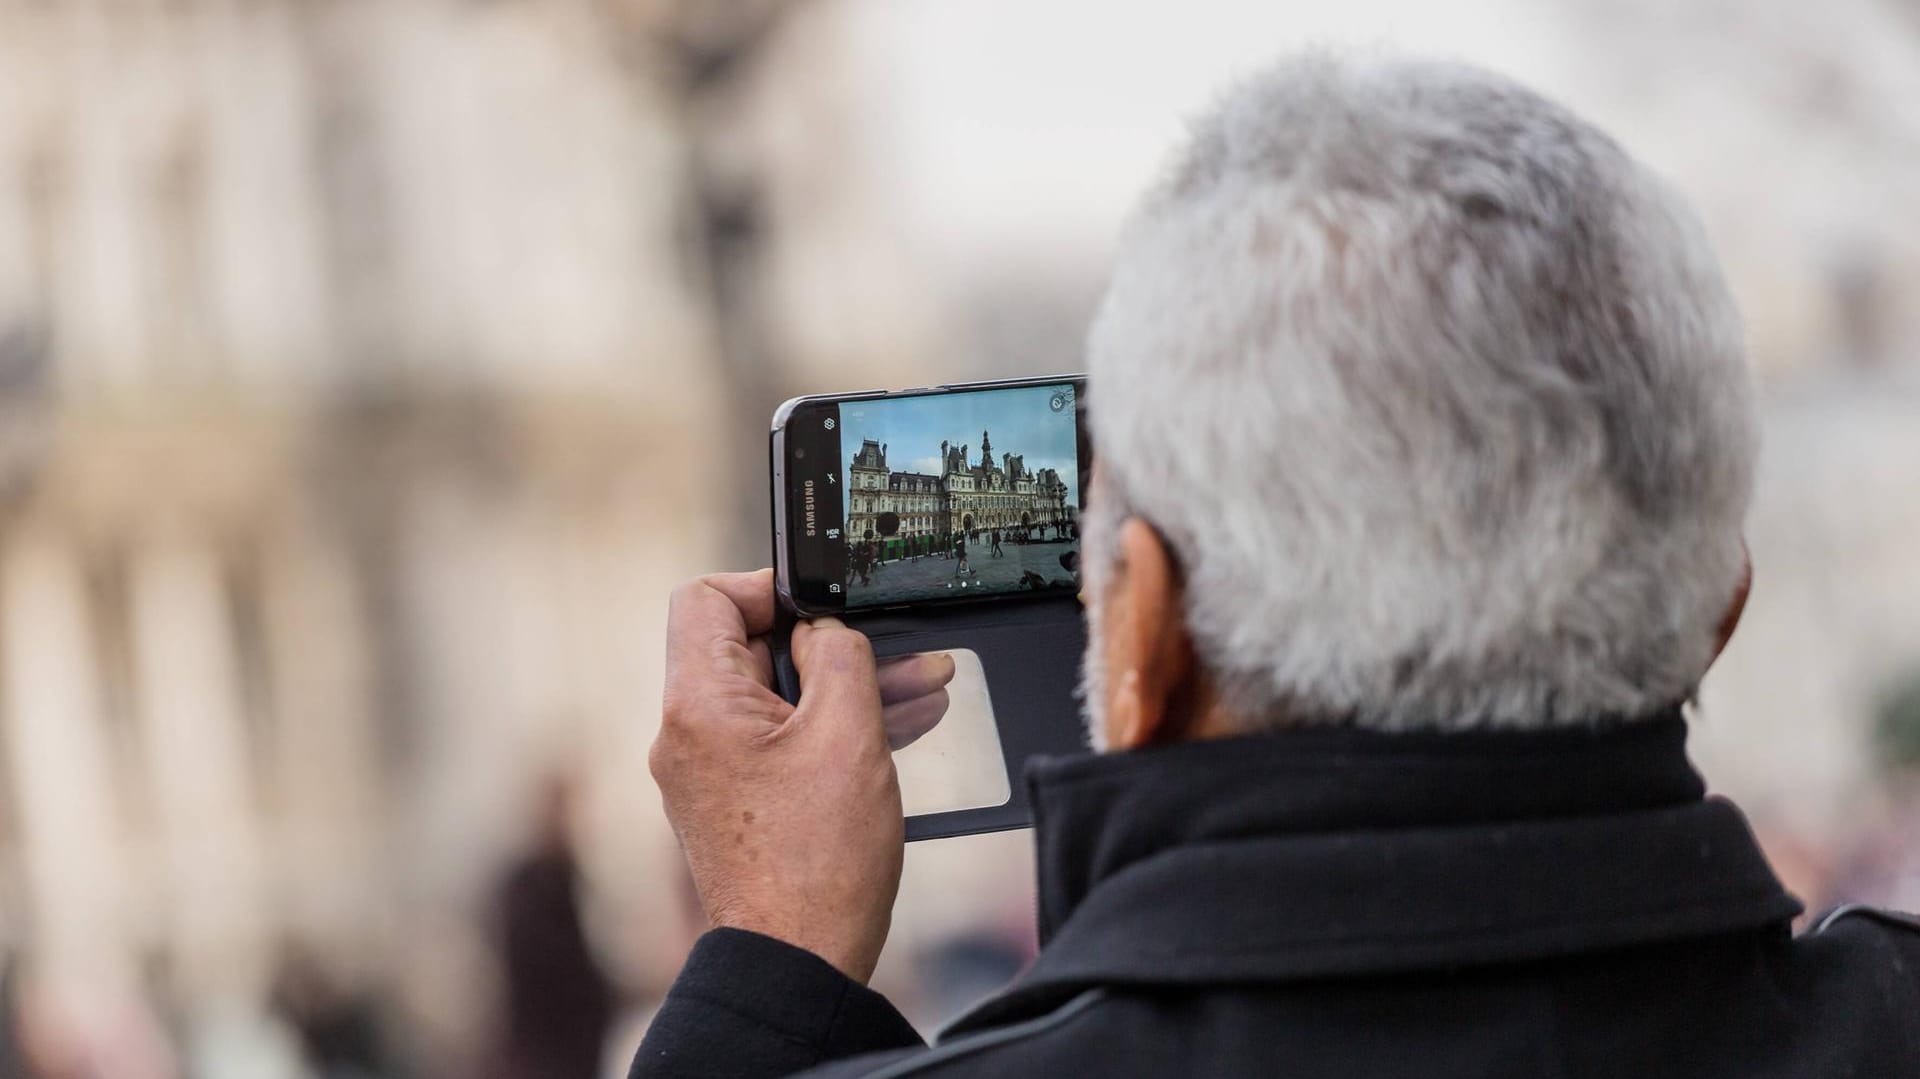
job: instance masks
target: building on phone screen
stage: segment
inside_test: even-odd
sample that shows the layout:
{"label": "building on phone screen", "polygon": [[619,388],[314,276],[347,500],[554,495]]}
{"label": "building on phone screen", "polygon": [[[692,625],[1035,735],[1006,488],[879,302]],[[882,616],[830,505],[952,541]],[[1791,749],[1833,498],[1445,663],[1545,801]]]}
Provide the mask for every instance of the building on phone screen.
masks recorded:
{"label": "building on phone screen", "polygon": [[883,558],[945,548],[956,534],[992,530],[1021,533],[1039,539],[1050,531],[1056,537],[1075,520],[1076,510],[1068,498],[1068,487],[1054,468],[1028,469],[1021,455],[1006,453],[995,463],[989,432],[982,431],[982,447],[977,463],[970,459],[970,446],[941,442],[941,475],[893,471],[887,466],[887,444],[865,439],[850,463],[846,536],[853,541],[880,540]]}

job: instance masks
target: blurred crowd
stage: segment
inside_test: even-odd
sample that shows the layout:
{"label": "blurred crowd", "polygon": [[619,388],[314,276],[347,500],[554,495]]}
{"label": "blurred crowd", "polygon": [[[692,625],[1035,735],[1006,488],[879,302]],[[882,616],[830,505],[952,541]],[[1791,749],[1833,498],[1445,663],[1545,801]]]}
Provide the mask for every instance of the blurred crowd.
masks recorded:
{"label": "blurred crowd", "polygon": [[[619,983],[588,927],[588,902],[570,826],[577,790],[573,776],[549,778],[534,844],[503,867],[489,896],[487,921],[499,988],[479,1042],[449,1055],[425,1053],[389,978],[376,970],[357,970],[297,939],[279,944],[265,1010],[191,1018],[160,976],[109,994],[96,985],[78,995],[39,975],[28,956],[9,955],[0,971],[0,1075],[12,1079],[176,1079],[180,1077],[284,1079],[401,1079],[461,1075],[492,1079],[580,1079],[622,1075],[663,986]],[[984,922],[915,949],[907,968],[882,975],[913,1014],[930,1029],[1002,986],[1032,957],[1034,944],[1023,913],[1031,899],[996,905]],[[696,934],[690,919],[678,945],[682,953]],[[672,885],[692,905],[690,884],[682,877]]]}

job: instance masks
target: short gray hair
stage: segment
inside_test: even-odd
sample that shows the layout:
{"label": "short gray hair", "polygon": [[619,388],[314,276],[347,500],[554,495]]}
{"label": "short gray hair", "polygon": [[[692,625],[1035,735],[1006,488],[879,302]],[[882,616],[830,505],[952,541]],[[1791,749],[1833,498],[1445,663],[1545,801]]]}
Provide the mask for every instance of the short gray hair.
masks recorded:
{"label": "short gray hair", "polygon": [[1202,120],[1129,226],[1089,339],[1090,417],[1103,475],[1090,504],[1088,571],[1097,590],[1117,516],[1136,513],[1158,529],[1183,567],[1189,631],[1228,705],[1248,723],[1349,723],[1388,729],[1553,726],[1641,716],[1689,698],[1713,657],[1716,627],[1738,586],[1757,435],[1741,322],[1701,228],[1681,201],[1605,135],[1563,108],[1501,77],[1453,63],[1313,54],[1291,58],[1231,91]]}

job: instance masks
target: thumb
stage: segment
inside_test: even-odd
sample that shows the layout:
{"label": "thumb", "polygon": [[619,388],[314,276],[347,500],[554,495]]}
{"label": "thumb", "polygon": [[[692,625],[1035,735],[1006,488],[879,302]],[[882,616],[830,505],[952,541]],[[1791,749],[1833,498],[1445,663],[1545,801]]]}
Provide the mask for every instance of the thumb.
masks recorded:
{"label": "thumb", "polygon": [[792,637],[793,657],[800,684],[799,714],[826,717],[833,723],[869,724],[877,732],[880,728],[881,699],[872,647],[866,636],[827,616],[796,626]]}

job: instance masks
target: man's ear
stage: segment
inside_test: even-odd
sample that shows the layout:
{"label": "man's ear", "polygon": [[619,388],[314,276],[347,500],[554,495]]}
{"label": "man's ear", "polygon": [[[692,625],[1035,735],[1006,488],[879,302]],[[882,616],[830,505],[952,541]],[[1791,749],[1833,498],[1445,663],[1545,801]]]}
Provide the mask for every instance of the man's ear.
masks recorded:
{"label": "man's ear", "polygon": [[1717,629],[1717,637],[1712,659],[1717,660],[1730,641],[1736,630],[1748,600],[1752,585],[1753,571],[1750,552],[1743,538],[1742,543],[1743,562],[1742,569],[1735,591]]}
{"label": "man's ear", "polygon": [[1105,662],[1110,682],[1106,714],[1108,747],[1118,750],[1182,740],[1199,717],[1194,715],[1189,697],[1196,663],[1183,614],[1183,594],[1174,559],[1157,532],[1140,518],[1129,518],[1119,527],[1117,567],[1103,604]]}

